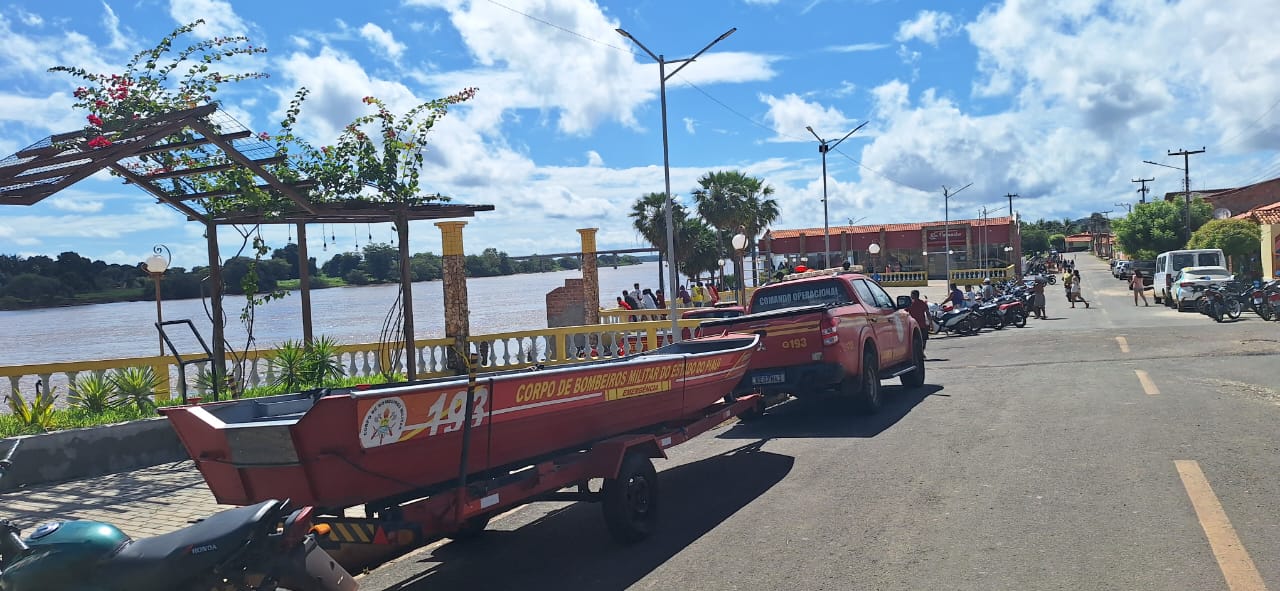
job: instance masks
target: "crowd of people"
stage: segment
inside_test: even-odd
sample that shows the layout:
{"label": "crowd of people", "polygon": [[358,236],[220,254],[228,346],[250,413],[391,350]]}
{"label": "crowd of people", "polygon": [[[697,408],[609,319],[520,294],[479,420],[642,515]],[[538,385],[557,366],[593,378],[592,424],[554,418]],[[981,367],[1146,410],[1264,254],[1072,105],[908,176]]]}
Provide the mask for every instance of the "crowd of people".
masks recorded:
{"label": "crowd of people", "polygon": [[[618,308],[625,310],[666,309],[668,304],[662,289],[641,288],[640,283],[634,283],[632,290],[622,290],[620,295],[616,297]],[[678,307],[694,307],[715,306],[719,301],[719,288],[710,282],[697,281],[689,286],[680,285],[676,296]]]}

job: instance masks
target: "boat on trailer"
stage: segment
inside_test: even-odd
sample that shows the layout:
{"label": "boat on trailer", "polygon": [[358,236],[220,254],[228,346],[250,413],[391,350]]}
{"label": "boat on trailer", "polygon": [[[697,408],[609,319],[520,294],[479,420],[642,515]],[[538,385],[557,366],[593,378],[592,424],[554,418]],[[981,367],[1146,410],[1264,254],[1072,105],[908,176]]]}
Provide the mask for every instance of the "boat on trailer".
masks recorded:
{"label": "boat on trailer", "polygon": [[391,384],[324,390],[210,404],[162,408],[219,503],[244,505],[278,497],[331,510],[360,505],[382,508],[451,489],[461,482],[491,479],[533,465],[588,450],[595,443],[627,434],[664,432],[707,417],[707,411],[730,393],[745,373],[758,336],[733,334],[684,341],[632,356],[531,370],[519,370]]}

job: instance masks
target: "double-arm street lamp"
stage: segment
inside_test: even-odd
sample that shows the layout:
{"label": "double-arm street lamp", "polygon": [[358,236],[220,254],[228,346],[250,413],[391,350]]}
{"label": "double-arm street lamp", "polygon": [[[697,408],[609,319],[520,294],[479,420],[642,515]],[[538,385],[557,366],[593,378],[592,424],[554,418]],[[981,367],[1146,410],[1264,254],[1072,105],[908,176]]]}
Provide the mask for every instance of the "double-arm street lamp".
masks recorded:
{"label": "double-arm street lamp", "polygon": [[[671,190],[667,115],[666,82],[682,69],[716,44],[735,32],[737,28],[731,28],[689,58],[673,60],[666,60],[663,55],[654,53],[625,30],[618,28],[617,32],[637,46],[658,63],[659,67],[661,114],[664,164],[665,198],[666,253],[669,267],[668,288],[669,316],[672,324],[671,333],[672,343],[680,340],[680,331],[678,325],[677,302],[677,277],[674,238],[673,202]],[[667,64],[681,64],[668,74],[666,70]]]}
{"label": "double-arm street lamp", "polygon": [[830,268],[829,258],[831,249],[830,242],[828,207],[826,154],[833,149],[868,123],[864,122],[833,143],[832,141],[822,139],[809,125],[805,127],[819,142],[819,150],[822,160],[823,198],[822,198],[824,218],[824,268]]}
{"label": "double-arm street lamp", "polygon": [[[152,253],[144,262],[145,269],[153,279],[156,305],[156,328],[159,333],[162,321],[162,301],[161,278],[171,263],[171,253],[165,245],[160,244],[153,247]],[[162,331],[159,336],[160,356],[164,356],[164,339]]]}
{"label": "double-arm street lamp", "polygon": [[945,264],[946,274],[946,280],[949,285],[950,281],[950,260],[953,253],[950,247],[949,204],[949,199],[974,183],[970,183],[952,192],[948,187],[943,186],[944,196],[944,239],[946,258]]}

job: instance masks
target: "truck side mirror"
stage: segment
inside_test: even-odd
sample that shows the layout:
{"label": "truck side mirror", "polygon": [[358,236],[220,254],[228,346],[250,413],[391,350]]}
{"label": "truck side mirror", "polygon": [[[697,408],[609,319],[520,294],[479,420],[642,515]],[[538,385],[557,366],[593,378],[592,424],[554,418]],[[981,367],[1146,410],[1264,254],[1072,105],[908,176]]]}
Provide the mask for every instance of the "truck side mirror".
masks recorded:
{"label": "truck side mirror", "polygon": [[912,302],[911,296],[901,295],[896,298],[896,308],[902,310],[909,308]]}

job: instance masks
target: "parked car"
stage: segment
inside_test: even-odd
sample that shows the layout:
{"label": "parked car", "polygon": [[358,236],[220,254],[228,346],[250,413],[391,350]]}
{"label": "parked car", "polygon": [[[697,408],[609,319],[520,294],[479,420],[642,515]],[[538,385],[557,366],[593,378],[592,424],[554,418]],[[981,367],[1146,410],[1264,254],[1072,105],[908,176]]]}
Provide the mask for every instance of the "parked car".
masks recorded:
{"label": "parked car", "polygon": [[1210,285],[1222,285],[1234,280],[1234,276],[1224,267],[1211,266],[1209,267],[1188,267],[1181,270],[1173,280],[1174,299],[1172,306],[1181,311],[1186,308],[1194,308],[1196,299],[1199,295],[1198,290]]}
{"label": "parked car", "polygon": [[1131,264],[1131,261],[1125,260],[1120,260],[1118,261],[1113,261],[1112,272],[1114,277],[1121,279],[1127,279],[1128,275],[1128,270]]}
{"label": "parked car", "polygon": [[1220,249],[1201,249],[1197,250],[1179,250],[1162,253],[1156,258],[1154,274],[1154,297],[1157,304],[1163,303],[1171,308],[1175,305],[1173,293],[1173,279],[1181,269],[1188,267],[1225,267],[1225,257]]}
{"label": "parked car", "polygon": [[1155,261],[1133,261],[1128,267],[1125,272],[1124,279],[1130,278],[1135,271],[1141,271],[1143,278],[1143,282],[1144,286],[1152,286],[1154,282],[1154,274],[1156,267]]}

